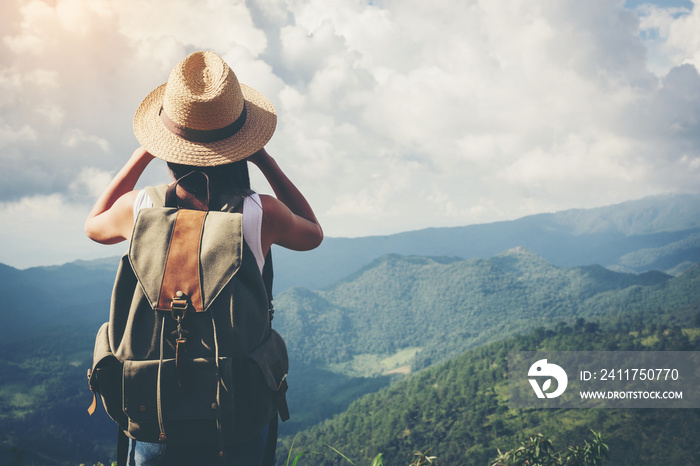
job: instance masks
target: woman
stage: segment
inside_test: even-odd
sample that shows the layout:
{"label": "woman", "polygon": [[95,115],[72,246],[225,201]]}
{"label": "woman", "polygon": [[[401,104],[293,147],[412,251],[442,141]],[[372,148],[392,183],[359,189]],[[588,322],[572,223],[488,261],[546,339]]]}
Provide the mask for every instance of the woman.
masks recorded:
{"label": "woman", "polygon": [[[167,162],[176,179],[195,171],[207,174],[208,183],[203,176],[186,176],[175,188],[180,205],[194,209],[220,208],[233,195],[245,195],[240,211],[243,218],[243,238],[253,253],[261,273],[268,251],[273,243],[294,250],[309,250],[318,246],[323,238],[322,230],[308,202],[264,148],[274,132],[276,116],[273,106],[262,94],[240,83],[226,63],[213,52],[197,52],[184,59],[172,72],[167,83],[157,88],[142,102],[134,118],[135,135],[141,144],[98,199],[85,224],[86,235],[94,241],[105,244],[112,244],[131,239],[136,217],[141,209],[154,206],[154,202],[144,190],[134,190],[136,182],[152,159],[157,157]],[[215,463],[218,450],[205,448],[155,444],[130,441],[130,464],[207,464],[209,455]],[[269,436],[266,426],[248,442],[234,446],[232,454],[227,457],[228,464],[260,465]],[[257,194],[250,191],[247,161],[255,165],[263,174],[273,189],[275,196]],[[274,427],[269,435],[274,443]]]}

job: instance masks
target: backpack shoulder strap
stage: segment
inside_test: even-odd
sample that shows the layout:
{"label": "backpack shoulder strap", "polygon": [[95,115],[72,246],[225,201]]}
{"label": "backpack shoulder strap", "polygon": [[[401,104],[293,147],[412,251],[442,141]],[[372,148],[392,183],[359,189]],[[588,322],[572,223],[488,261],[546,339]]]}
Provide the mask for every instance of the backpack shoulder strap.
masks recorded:
{"label": "backpack shoulder strap", "polygon": [[[166,194],[170,185],[166,184],[162,184],[154,187],[150,186],[145,187],[144,189],[153,203],[154,207],[166,207]],[[236,194],[225,197],[221,202],[220,210],[229,212],[233,212],[243,201],[243,195],[240,194]],[[247,195],[253,191],[251,191],[244,194]]]}
{"label": "backpack shoulder strap", "polygon": [[267,293],[268,303],[269,317],[271,321],[274,314],[274,309],[272,301],[273,297],[272,291],[273,279],[273,273],[272,254],[270,249],[266,257],[262,272],[262,277],[265,288]]}
{"label": "backpack shoulder strap", "polygon": [[165,194],[169,185],[163,184],[155,187],[149,186],[145,187],[144,189],[153,203],[155,207],[165,207]]}

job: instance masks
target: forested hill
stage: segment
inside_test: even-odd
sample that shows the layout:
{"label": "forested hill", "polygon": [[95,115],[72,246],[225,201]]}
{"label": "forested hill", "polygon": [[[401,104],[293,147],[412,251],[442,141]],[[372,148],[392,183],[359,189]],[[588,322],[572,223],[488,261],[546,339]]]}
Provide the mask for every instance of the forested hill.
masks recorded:
{"label": "forested hill", "polygon": [[60,266],[38,267],[23,270],[19,270],[0,264],[0,333],[3,343],[8,343],[54,330],[58,327],[65,327],[87,329],[92,333],[101,322],[107,321],[109,314],[109,303],[118,261],[111,259],[89,261],[78,261]]}
{"label": "forested hill", "polygon": [[[458,257],[464,259],[487,258],[521,245],[556,266],[563,267],[598,264],[616,271],[639,273],[656,269],[675,276],[694,263],[700,262],[700,195],[664,195],[593,209],[578,209],[528,216],[516,220],[447,228],[429,228],[384,236],[353,238],[327,237],[318,249],[302,253],[274,247],[275,281],[274,290],[277,294],[295,286],[318,290],[330,286],[379,257],[388,254]],[[59,267],[38,267],[21,271],[0,264],[0,280],[34,280],[47,290],[36,290],[42,296],[53,291],[52,282],[58,273],[63,284],[59,292],[77,297],[84,291],[76,287],[86,283],[94,283],[96,295],[108,296],[119,257],[89,262],[79,261]]]}
{"label": "forested hill", "polygon": [[[280,294],[275,300],[276,311],[273,326],[284,335],[292,358],[289,397],[293,420],[281,426],[287,433],[313,424],[345,410],[353,400],[390,382],[390,374],[407,372],[462,354],[466,350],[541,326],[575,322],[580,316],[592,321],[583,330],[612,327],[641,328],[650,323],[687,326],[696,321],[700,306],[700,266],[696,265],[676,278],[656,271],[638,275],[613,272],[599,266],[559,268],[521,247],[487,259],[432,258],[390,255],[381,258],[324,292],[296,288]],[[113,273],[108,266],[91,263],[25,270],[0,268],[0,289],[5,297],[0,308],[3,324],[0,328],[0,464],[13,462],[21,452],[31,452],[34,464],[73,464],[107,458],[114,441],[114,426],[104,413],[88,418],[84,411],[90,401],[85,378],[98,325],[108,318],[108,303]],[[53,461],[38,461],[41,454]],[[379,373],[385,377],[362,378]]]}
{"label": "forested hill", "polygon": [[357,238],[326,238],[320,248],[301,254],[275,247],[274,253],[277,279],[276,288],[279,292],[297,285],[317,289],[329,286],[376,258],[389,253],[425,256],[454,256],[466,259],[491,257],[503,251],[519,246],[525,247],[555,265],[562,267],[597,264],[620,271],[640,273],[651,270],[660,270],[675,275],[695,262],[700,262],[700,195],[658,195],[657,196],[594,209],[578,209],[527,216],[516,220],[447,228],[432,228],[389,235]]}
{"label": "forested hill", "polygon": [[[284,257],[275,256],[277,292],[273,325],[285,336],[292,359],[289,397],[293,418],[280,427],[288,432],[307,427],[345,410],[350,402],[389,383],[395,373],[407,373],[458,356],[467,350],[545,325],[571,323],[582,317],[591,320],[585,330],[600,328],[641,328],[651,323],[686,326],[696,321],[700,308],[700,266],[689,264],[700,260],[700,210],[697,196],[651,199],[604,209],[535,216],[511,222],[454,229],[433,229],[380,238],[328,241],[332,252],[298,254],[285,266]],[[88,419],[85,410],[90,401],[85,379],[97,327],[108,318],[110,296],[118,259],[110,259],[20,270],[0,264],[0,374],[0,464],[11,463],[24,454],[35,464],[74,464],[107,459],[113,446],[114,426],[104,413]],[[620,273],[589,263],[620,264],[623,259],[643,271],[655,263],[672,272]],[[283,291],[285,276],[307,284],[317,283],[319,275],[329,287],[319,292],[299,287]],[[521,244],[531,245],[540,255],[524,248],[504,249]],[[499,424],[483,426],[498,433]],[[467,253],[491,259],[468,259]],[[417,253],[450,257],[417,257]],[[561,265],[575,259],[576,268]],[[617,257],[615,261],[597,261],[601,258]],[[410,255],[382,254],[391,251]]]}
{"label": "forested hill", "polygon": [[[562,451],[568,445],[580,445],[590,438],[590,429],[603,434],[610,449],[609,465],[622,466],[657,465],[680,466],[695,464],[700,456],[700,409],[511,409],[508,405],[507,392],[508,351],[579,351],[700,350],[700,329],[656,326],[633,332],[601,331],[597,325],[580,320],[571,326],[563,324],[552,330],[538,329],[530,334],[491,344],[468,352],[446,363],[421,372],[353,403],[347,411],[296,436],[294,454],[303,450],[316,452],[303,464],[324,465],[339,464],[340,458],[328,445],[348,456],[356,464],[369,464],[376,454],[383,453],[385,466],[404,466],[415,460],[414,451],[427,451],[445,465],[484,466],[501,451],[513,449],[529,437],[543,432]],[[286,452],[291,448],[291,437],[284,441],[280,450]]]}
{"label": "forested hill", "polygon": [[[324,291],[296,288],[280,294],[275,301],[277,310],[274,325],[285,335],[291,355],[309,364],[351,363],[369,355],[389,356],[413,347],[418,352],[413,363],[414,368],[421,368],[461,353],[467,349],[498,340],[543,325],[552,325],[559,321],[570,322],[578,317],[628,325],[656,322],[690,322],[700,310],[700,266],[695,266],[676,278],[657,272],[650,272],[638,275],[613,272],[599,266],[564,268],[555,267],[530,251],[519,248],[502,253],[489,260],[481,259],[430,258],[389,255],[382,257],[347,279]],[[671,316],[666,310],[671,304],[675,314]]]}

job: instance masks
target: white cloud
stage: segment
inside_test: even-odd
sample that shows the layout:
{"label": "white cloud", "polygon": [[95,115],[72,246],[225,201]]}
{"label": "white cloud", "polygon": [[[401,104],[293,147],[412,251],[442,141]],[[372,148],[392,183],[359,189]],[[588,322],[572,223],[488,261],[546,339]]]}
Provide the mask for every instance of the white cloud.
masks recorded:
{"label": "white cloud", "polygon": [[87,195],[91,198],[97,199],[102,192],[107,186],[114,175],[114,173],[105,171],[92,167],[85,167],[80,172],[74,181],[70,184],[69,189],[70,193],[74,195],[78,199]]}
{"label": "white cloud", "polygon": [[37,134],[32,128],[27,125],[24,125],[18,128],[4,124],[0,126],[0,149],[7,147],[11,147],[19,143],[27,141],[35,141],[37,138]]}
{"label": "white cloud", "polygon": [[24,267],[65,262],[73,258],[95,258],[122,254],[126,249],[124,245],[107,247],[92,242],[83,234],[83,227],[89,208],[68,202],[64,196],[58,194],[30,196],[16,202],[0,202],[0,224],[4,226],[0,231],[0,241],[3,245],[3,253],[2,262],[17,267]]}
{"label": "white cloud", "polygon": [[[226,56],[242,58],[256,80],[265,77],[268,87],[281,87],[268,67],[255,57],[266,47],[265,34],[254,26],[244,2],[212,0],[205,4],[183,1],[138,2],[129,0],[116,3],[103,0],[58,0],[51,2],[36,0],[19,0],[4,18],[0,46],[0,125],[4,136],[0,148],[0,199],[17,199],[38,193],[66,193],[73,179],[85,165],[112,171],[130,155],[136,145],[131,120],[136,107],[149,91],[166,80],[171,68],[189,51],[201,48],[212,49]],[[19,156],[23,164],[14,162]],[[86,196],[82,202],[92,202]]]}
{"label": "white cloud", "polygon": [[668,26],[667,35],[668,35],[667,44],[668,47],[677,51],[674,58],[679,63],[692,63],[696,68],[700,67],[700,8],[697,7],[698,3],[696,0],[693,10],[688,14],[679,14],[675,11],[671,10],[673,19],[667,22]]}
{"label": "white cloud", "polygon": [[[424,225],[485,221],[572,206],[592,206],[677,188],[690,189],[697,172],[659,181],[657,167],[681,156],[680,142],[666,134],[656,137],[645,128],[652,127],[657,135],[678,126],[672,118],[694,127],[696,102],[675,102],[665,80],[660,82],[646,67],[644,45],[638,34],[638,18],[618,3],[546,1],[526,4],[507,1],[422,3],[410,2],[385,2],[382,8],[357,2],[310,2],[291,6],[296,20],[281,47],[286,69],[294,58],[307,77],[304,95],[294,104],[309,124],[295,122],[295,129],[303,131],[307,151],[325,150],[331,141],[334,172],[342,175],[326,179],[327,172],[318,172],[314,183],[320,192],[339,192],[327,213],[333,223],[364,213],[378,231],[396,231],[406,227],[407,205],[421,206]],[[678,108],[689,107],[684,117],[658,111],[665,107]],[[357,235],[357,222],[347,220],[339,229]],[[350,126],[359,137],[344,138],[339,129]],[[500,199],[491,210],[467,207],[488,205],[487,198]],[[694,87],[690,78],[682,87],[687,94]],[[438,207],[428,201],[444,199]],[[372,177],[380,172],[382,184]]]}

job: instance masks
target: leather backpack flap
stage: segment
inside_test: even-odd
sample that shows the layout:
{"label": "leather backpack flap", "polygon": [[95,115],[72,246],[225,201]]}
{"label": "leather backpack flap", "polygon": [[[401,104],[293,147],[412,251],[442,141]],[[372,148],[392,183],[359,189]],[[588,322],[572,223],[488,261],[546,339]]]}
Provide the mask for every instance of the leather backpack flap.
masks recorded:
{"label": "leather backpack flap", "polygon": [[205,311],[240,268],[243,253],[242,230],[242,215],[233,213],[196,211],[172,208],[149,208],[141,210],[137,218],[129,253],[130,263],[149,303],[154,310],[169,311],[171,301],[180,290],[191,299],[191,303],[197,312]]}

